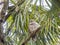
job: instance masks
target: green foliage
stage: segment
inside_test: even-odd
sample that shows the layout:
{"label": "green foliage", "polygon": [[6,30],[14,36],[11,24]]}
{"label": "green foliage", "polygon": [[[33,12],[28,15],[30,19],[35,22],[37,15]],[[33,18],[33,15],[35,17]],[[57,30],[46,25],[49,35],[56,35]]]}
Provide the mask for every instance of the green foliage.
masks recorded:
{"label": "green foliage", "polygon": [[[11,0],[11,1],[14,5],[12,8],[8,9],[9,11],[8,15],[10,12],[10,15],[6,22],[9,24],[7,24],[6,33],[6,37],[7,45],[21,45],[22,42],[28,37],[29,37],[29,29],[28,28],[29,22],[32,18],[33,19],[41,25],[41,29],[39,31],[36,35],[37,37],[37,41],[35,42],[31,39],[28,41],[26,45],[54,45],[58,44],[59,40],[58,42],[60,33],[60,28],[57,27],[60,26],[60,18],[58,13],[60,13],[60,3],[59,5],[60,1],[58,0],[48,0],[50,1],[48,2],[49,1],[45,0],[47,4],[50,9],[51,10],[45,9],[45,6],[44,8],[42,4],[41,6],[42,0],[40,0],[40,4],[38,7],[36,4],[38,0],[36,0],[34,4],[30,4],[32,3],[32,0],[25,0],[21,3],[22,0],[16,0],[17,2],[16,4],[15,1]],[[50,2],[52,6],[49,5],[49,3]],[[18,3],[19,1],[19,5]],[[18,5],[18,9],[17,7]],[[14,11],[11,11],[12,10]]]}

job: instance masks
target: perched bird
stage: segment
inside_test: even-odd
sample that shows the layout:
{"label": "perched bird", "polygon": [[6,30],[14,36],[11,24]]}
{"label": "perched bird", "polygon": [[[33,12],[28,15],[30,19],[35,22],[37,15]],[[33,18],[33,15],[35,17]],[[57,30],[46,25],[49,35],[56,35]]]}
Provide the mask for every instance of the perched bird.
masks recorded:
{"label": "perched bird", "polygon": [[31,35],[32,33],[32,40],[36,41],[36,34],[35,33],[39,30],[40,26],[38,23],[33,20],[31,20],[29,24],[29,31]]}

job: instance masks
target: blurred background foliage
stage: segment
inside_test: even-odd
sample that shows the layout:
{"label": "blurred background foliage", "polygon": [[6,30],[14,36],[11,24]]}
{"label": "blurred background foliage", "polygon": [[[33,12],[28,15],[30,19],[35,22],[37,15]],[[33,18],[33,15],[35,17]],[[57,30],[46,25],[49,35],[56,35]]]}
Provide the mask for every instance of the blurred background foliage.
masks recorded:
{"label": "blurred background foliage", "polygon": [[5,37],[7,43],[5,44],[8,45],[21,45],[24,40],[29,37],[28,25],[30,20],[33,19],[41,25],[41,30],[40,28],[39,33],[38,31],[36,35],[37,37],[37,41],[35,42],[31,39],[28,41],[26,45],[60,45],[59,42],[60,44],[60,0],[10,0],[10,3],[13,5],[9,6],[8,10],[8,14],[9,16],[5,22],[4,25],[5,29],[4,27],[5,31],[4,31],[6,36]]}

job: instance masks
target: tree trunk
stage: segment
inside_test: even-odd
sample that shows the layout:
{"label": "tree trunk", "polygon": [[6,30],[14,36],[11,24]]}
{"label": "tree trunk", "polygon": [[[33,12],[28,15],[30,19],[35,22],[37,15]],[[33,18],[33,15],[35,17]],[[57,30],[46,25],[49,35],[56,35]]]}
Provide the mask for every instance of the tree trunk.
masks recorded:
{"label": "tree trunk", "polygon": [[4,35],[3,30],[3,23],[5,19],[5,15],[8,5],[8,0],[0,0],[0,45],[5,45]]}
{"label": "tree trunk", "polygon": [[1,21],[0,23],[0,45],[4,45],[4,39],[3,28]]}

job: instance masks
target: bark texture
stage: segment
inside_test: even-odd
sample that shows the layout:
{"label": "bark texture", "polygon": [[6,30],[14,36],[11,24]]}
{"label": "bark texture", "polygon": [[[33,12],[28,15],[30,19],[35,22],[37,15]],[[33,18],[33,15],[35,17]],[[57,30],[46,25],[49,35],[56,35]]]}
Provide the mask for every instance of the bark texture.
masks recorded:
{"label": "bark texture", "polygon": [[5,15],[7,8],[8,4],[8,0],[0,0],[0,45],[5,45],[4,35],[3,30],[3,23],[5,19]]}

